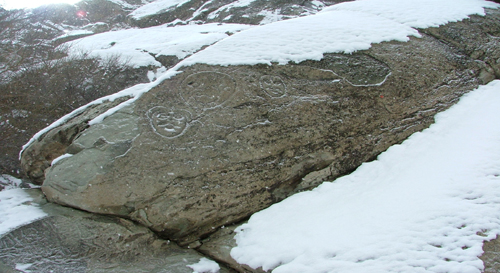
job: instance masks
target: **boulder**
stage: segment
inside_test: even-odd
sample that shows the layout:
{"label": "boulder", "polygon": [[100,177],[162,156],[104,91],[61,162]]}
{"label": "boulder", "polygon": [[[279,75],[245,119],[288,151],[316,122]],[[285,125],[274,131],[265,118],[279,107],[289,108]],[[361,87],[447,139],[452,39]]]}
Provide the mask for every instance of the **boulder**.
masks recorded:
{"label": "boulder", "polygon": [[[94,272],[116,273],[120,272],[177,273],[187,273],[194,272],[188,266],[199,262],[203,256],[191,249],[183,249],[171,242],[160,239],[148,229],[125,219],[91,214],[53,204],[47,203],[41,196],[40,190],[30,190],[36,201],[49,216],[10,232],[0,237],[0,272],[43,272],[71,272],[75,273]],[[229,272],[225,267],[218,272],[225,273]]]}
{"label": "boulder", "polygon": [[[451,106],[461,95],[494,78],[500,65],[499,40],[495,35],[500,27],[499,12],[489,10],[486,17],[475,16],[471,19],[424,31],[422,38],[412,38],[407,42],[387,42],[373,45],[371,49],[351,54],[325,54],[322,60],[280,65],[231,66],[225,67],[199,64],[182,68],[182,73],[164,81],[135,101],[97,124],[75,134],[63,153],[69,154],[46,170],[42,189],[50,201],[96,213],[116,215],[142,223],[161,236],[188,245],[207,236],[221,226],[240,221],[296,192],[309,189],[353,170],[362,163],[374,159],[379,153],[432,124],[434,114]],[[37,145],[47,146],[42,137],[24,151],[23,157],[37,158]],[[50,131],[46,135],[57,135],[63,126]],[[488,53],[477,55],[480,50]]]}

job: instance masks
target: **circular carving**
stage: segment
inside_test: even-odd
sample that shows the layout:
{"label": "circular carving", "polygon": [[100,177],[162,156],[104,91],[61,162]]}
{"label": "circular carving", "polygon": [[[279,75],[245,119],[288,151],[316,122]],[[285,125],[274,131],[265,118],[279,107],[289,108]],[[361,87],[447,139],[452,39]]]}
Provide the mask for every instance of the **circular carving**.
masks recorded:
{"label": "circular carving", "polygon": [[191,114],[190,112],[183,110],[175,110],[160,106],[158,106],[150,109],[147,114],[148,118],[153,129],[157,134],[163,137],[169,138],[173,138],[179,136],[185,131],[188,126],[190,120]]}
{"label": "circular carving", "polygon": [[286,86],[282,79],[277,76],[265,75],[260,78],[260,85],[266,94],[270,96],[275,98],[284,96],[286,93]]}
{"label": "circular carving", "polygon": [[180,95],[187,104],[193,107],[208,109],[214,108],[224,103],[235,91],[235,83],[232,77],[226,74],[217,72],[200,72],[189,76],[182,82]]}

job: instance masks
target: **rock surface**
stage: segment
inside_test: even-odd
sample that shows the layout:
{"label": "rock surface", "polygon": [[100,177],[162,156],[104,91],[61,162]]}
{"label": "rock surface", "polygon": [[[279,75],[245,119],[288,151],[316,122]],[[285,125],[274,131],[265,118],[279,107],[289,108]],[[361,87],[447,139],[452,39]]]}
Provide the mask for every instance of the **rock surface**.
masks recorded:
{"label": "rock surface", "polygon": [[[57,162],[47,169],[42,189],[51,201],[93,212],[120,216],[140,222],[161,236],[186,245],[205,237],[218,227],[239,221],[295,192],[307,189],[351,171],[362,163],[374,159],[379,153],[432,123],[434,114],[449,107],[464,93],[495,78],[500,67],[499,10],[489,11],[486,17],[474,16],[469,20],[427,30],[422,38],[412,38],[408,43],[388,42],[374,45],[369,50],[349,55],[327,53],[321,61],[307,61],[297,64],[217,67],[200,64],[184,68],[182,73],[162,83],[144,95],[133,105],[122,109],[102,122],[74,135],[65,152],[73,155]],[[51,143],[42,138],[26,150],[24,154],[37,158],[37,145],[47,146]],[[57,135],[61,128],[57,128],[46,135]],[[36,160],[29,165],[38,165]]]}
{"label": "rock surface", "polygon": [[500,272],[500,240],[498,237],[495,239],[490,241],[484,242],[483,248],[484,254],[480,257],[484,264],[485,268],[483,272],[486,273],[495,273]]}
{"label": "rock surface", "polygon": [[[39,190],[30,190],[36,201],[49,216],[45,218],[17,229],[0,237],[0,272],[22,272],[14,269],[25,266],[29,272],[70,272],[74,273],[85,272],[106,272],[116,273],[120,272],[175,273],[188,273],[193,272],[187,265],[196,264],[203,256],[193,250],[180,248],[173,243],[158,238],[149,230],[128,220],[112,217],[95,215],[48,203],[43,198]],[[231,272],[223,267],[219,272],[224,273]]]}
{"label": "rock surface", "polygon": [[126,98],[122,98],[111,102],[107,102],[90,107],[61,126],[56,130],[50,131],[40,137],[38,141],[35,141],[28,151],[23,152],[21,166],[33,183],[41,185],[45,179],[44,170],[48,168],[53,160],[66,152],[67,147],[70,145],[76,136],[88,127],[88,122],[103,112],[117,105]]}
{"label": "rock surface", "polygon": [[234,238],[235,234],[234,230],[238,227],[236,226],[231,226],[227,227],[222,227],[208,238],[203,240],[201,243],[202,244],[197,250],[207,256],[221,263],[226,264],[231,268],[239,272],[245,273],[248,272],[257,273],[261,273],[266,272],[261,269],[262,268],[254,269],[244,264],[240,264],[233,259],[230,254],[232,248],[236,247],[236,241]]}

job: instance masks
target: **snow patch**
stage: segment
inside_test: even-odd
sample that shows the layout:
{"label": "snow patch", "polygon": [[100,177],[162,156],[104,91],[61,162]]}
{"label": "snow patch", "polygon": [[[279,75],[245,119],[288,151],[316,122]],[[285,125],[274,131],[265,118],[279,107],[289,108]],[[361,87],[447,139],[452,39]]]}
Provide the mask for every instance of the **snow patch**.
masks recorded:
{"label": "snow patch", "polygon": [[253,65],[261,63],[270,64],[274,62],[285,64],[291,61],[298,62],[306,60],[319,60],[323,57],[323,53],[329,53],[339,52],[350,53],[360,50],[369,49],[372,43],[395,40],[400,41],[408,41],[410,36],[420,36],[417,30],[389,19],[370,14],[362,14],[350,11],[331,11],[309,16],[277,22],[252,28],[233,35],[184,60],[182,65],[191,65],[197,63],[204,63],[214,65]]}
{"label": "snow patch", "polygon": [[[349,11],[367,13],[386,18],[411,27],[420,28],[436,27],[442,25],[452,22],[460,21],[467,18],[470,15],[475,14],[485,16],[484,8],[499,8],[500,5],[492,2],[480,0],[421,0],[417,1],[411,0],[357,0],[359,1],[345,2],[325,8],[322,12],[341,11]],[[361,13],[357,16],[364,16]]]}
{"label": "snow patch", "polygon": [[[324,53],[352,53],[356,51],[369,49],[371,44],[394,40],[399,41],[408,41],[410,36],[420,37],[419,33],[415,28],[431,27],[462,20],[473,14],[485,15],[484,8],[498,8],[500,5],[492,2],[480,0],[445,0],[441,1],[429,0],[360,0],[333,5],[314,15],[277,22],[249,29],[223,40],[185,60],[184,65],[191,65],[197,63],[204,63],[214,65],[253,65],[261,63],[268,64],[275,62],[285,64],[291,61],[296,62],[307,60],[318,60],[322,58]],[[264,20],[276,20],[270,17]]]}
{"label": "snow patch", "polygon": [[199,262],[195,264],[186,266],[194,270],[194,273],[215,273],[219,272],[220,268],[218,264],[215,262],[206,258],[201,258]]}
{"label": "snow patch", "polygon": [[125,8],[131,9],[135,9],[137,6],[132,5],[124,1],[120,0],[107,0],[109,1],[119,5]]}
{"label": "snow patch", "polygon": [[48,215],[37,206],[29,203],[33,200],[25,190],[18,188],[8,188],[0,191],[0,236],[16,228],[30,223]]}
{"label": "snow patch", "polygon": [[4,189],[10,189],[19,188],[22,182],[22,180],[6,174],[1,174],[0,177],[0,186],[4,187]]}
{"label": "snow patch", "polygon": [[239,0],[232,3],[225,5],[214,11],[207,16],[208,19],[214,19],[222,12],[228,10],[232,8],[239,7],[244,7],[249,5],[256,0]]}
{"label": "snow patch", "polygon": [[252,26],[237,24],[214,24],[196,25],[191,25],[172,27],[165,25],[141,29],[129,29],[102,33],[72,41],[63,44],[62,47],[68,47],[70,55],[78,55],[82,52],[89,52],[91,56],[99,57],[104,59],[118,55],[121,61],[135,67],[148,66],[152,66],[161,67],[161,63],[157,61],[153,55],[175,56],[180,59],[190,55],[204,47],[227,37],[227,32],[238,32],[242,30],[250,28]]}
{"label": "snow patch", "polygon": [[64,30],[65,34],[62,35],[54,39],[55,40],[61,39],[73,36],[87,35],[91,35],[95,33],[94,32],[87,30],[83,30],[79,29],[81,30]]}
{"label": "snow patch", "polygon": [[68,158],[74,155],[71,154],[64,154],[54,159],[51,163],[51,165],[55,165],[58,162],[63,159]]}
{"label": "snow patch", "polygon": [[281,21],[286,16],[280,15],[280,9],[272,11],[268,10],[264,10],[257,14],[265,17],[261,20],[260,25],[263,25],[275,22]]}
{"label": "snow patch", "polygon": [[26,273],[31,272],[33,271],[28,270],[32,265],[33,267],[33,264],[16,264],[15,269]]}
{"label": "snow patch", "polygon": [[436,116],[436,123],[421,133],[416,133],[400,145],[392,146],[375,161],[363,164],[354,173],[331,182],[325,182],[313,191],[300,193],[253,215],[247,223],[236,230],[237,247],[232,249],[231,254],[239,263],[247,264],[254,268],[273,269],[273,273],[314,272],[362,273],[368,272],[481,272],[483,265],[479,257],[482,253],[482,242],[496,237],[500,232],[500,107],[500,81],[497,80],[464,96],[457,105]]}

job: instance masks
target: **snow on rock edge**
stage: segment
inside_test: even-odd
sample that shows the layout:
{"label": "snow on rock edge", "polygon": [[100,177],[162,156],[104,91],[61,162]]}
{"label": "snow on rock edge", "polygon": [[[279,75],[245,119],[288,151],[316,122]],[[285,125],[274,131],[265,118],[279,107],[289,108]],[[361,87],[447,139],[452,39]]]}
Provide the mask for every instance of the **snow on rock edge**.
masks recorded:
{"label": "snow on rock edge", "polygon": [[482,253],[482,242],[496,237],[500,232],[500,129],[500,81],[497,80],[464,96],[457,105],[436,116],[436,124],[420,133],[416,133],[400,145],[392,146],[375,161],[363,164],[354,173],[331,182],[326,182],[311,192],[305,192],[295,195],[252,216],[248,223],[237,229],[236,241],[238,246],[230,254],[240,263],[275,272],[350,272],[481,272],[483,265],[479,257]]}

